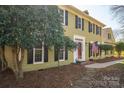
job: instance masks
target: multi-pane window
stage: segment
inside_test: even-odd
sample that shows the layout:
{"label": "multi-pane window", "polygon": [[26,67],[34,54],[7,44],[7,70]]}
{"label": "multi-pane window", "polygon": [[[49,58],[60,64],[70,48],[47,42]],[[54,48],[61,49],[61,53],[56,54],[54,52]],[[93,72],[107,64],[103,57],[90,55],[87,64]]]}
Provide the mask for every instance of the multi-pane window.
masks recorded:
{"label": "multi-pane window", "polygon": [[75,16],[75,28],[77,28],[82,29],[80,28],[84,29],[84,20],[77,16]]}
{"label": "multi-pane window", "polygon": [[108,33],[108,39],[111,39],[111,35],[112,34]]}
{"label": "multi-pane window", "polygon": [[100,36],[102,34],[101,30],[101,27],[99,27],[99,32]]}
{"label": "multi-pane window", "polygon": [[67,26],[68,24],[68,11],[66,10],[59,9],[61,20],[62,24]]}
{"label": "multi-pane window", "polygon": [[61,20],[61,21],[64,25],[64,10],[60,9],[59,9]]}
{"label": "multi-pane window", "polygon": [[33,48],[33,54],[34,58],[33,56],[33,62],[37,63],[38,62],[43,62],[43,48]]}
{"label": "multi-pane window", "polygon": [[61,48],[59,54],[59,58],[60,62],[61,60],[65,60],[65,49],[63,48]]}
{"label": "multi-pane window", "polygon": [[68,23],[68,11],[66,9],[65,13],[64,17],[65,15],[65,19],[63,20],[65,20],[65,24],[67,27]]}
{"label": "multi-pane window", "polygon": [[82,18],[78,17],[78,28],[81,28],[81,19]]}

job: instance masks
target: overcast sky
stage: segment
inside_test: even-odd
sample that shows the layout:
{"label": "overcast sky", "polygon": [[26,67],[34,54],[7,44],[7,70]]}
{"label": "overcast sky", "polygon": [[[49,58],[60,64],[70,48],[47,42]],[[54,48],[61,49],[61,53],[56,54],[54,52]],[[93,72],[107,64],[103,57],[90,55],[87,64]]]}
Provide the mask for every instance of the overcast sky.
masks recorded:
{"label": "overcast sky", "polygon": [[83,11],[86,10],[90,11],[89,12],[89,15],[93,17],[98,20],[107,25],[107,27],[111,27],[114,32],[115,37],[119,39],[120,37],[120,36],[116,34],[120,34],[116,32],[118,31],[115,32],[115,29],[119,29],[120,28],[118,23],[115,18],[114,18],[110,9],[111,6],[105,5],[74,5],[74,6]]}

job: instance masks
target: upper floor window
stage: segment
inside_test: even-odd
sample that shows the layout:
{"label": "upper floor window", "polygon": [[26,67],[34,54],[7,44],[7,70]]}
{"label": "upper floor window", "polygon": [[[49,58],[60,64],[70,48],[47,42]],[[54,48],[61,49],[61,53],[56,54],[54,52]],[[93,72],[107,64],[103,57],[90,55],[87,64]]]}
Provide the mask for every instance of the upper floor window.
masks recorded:
{"label": "upper floor window", "polygon": [[68,11],[66,10],[59,9],[61,20],[62,24],[67,26],[68,24]]}
{"label": "upper floor window", "polygon": [[78,28],[81,28],[81,19],[82,18],[78,17]]}
{"label": "upper floor window", "polygon": [[61,21],[64,25],[64,10],[60,9],[59,10],[60,15],[61,19]]}
{"label": "upper floor window", "polygon": [[67,27],[68,23],[68,12],[69,11],[65,10],[65,24]]}
{"label": "upper floor window", "polygon": [[108,33],[108,39],[111,39],[111,35],[112,34]]}
{"label": "upper floor window", "polygon": [[75,28],[78,28],[84,30],[84,19],[79,18],[81,17],[75,16]]}
{"label": "upper floor window", "polygon": [[102,31],[101,27],[100,26],[99,29],[99,33],[101,37]]}

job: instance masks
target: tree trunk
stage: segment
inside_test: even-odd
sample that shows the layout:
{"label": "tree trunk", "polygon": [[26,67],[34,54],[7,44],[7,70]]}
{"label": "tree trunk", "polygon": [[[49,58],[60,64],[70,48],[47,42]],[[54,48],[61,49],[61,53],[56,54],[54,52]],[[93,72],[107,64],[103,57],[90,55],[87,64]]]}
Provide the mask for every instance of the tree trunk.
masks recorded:
{"label": "tree trunk", "polygon": [[24,49],[21,49],[21,60],[19,60],[18,65],[18,72],[19,70],[18,74],[20,79],[23,79],[24,75],[23,76],[23,71],[22,66],[24,58]]}
{"label": "tree trunk", "polygon": [[118,55],[119,59],[121,56],[121,52],[119,50]]}
{"label": "tree trunk", "polygon": [[[17,47],[12,49],[13,51],[12,50],[13,54],[13,58],[14,68],[15,75],[17,80],[22,79],[23,79],[23,71],[22,66],[24,58],[24,49],[22,48]],[[19,53],[21,49],[21,59],[19,61]],[[18,50],[19,48],[19,52]]]}
{"label": "tree trunk", "polygon": [[16,47],[12,47],[12,51],[13,61],[13,70],[15,74],[16,79],[18,80],[18,69],[17,58],[16,60],[17,56],[16,51]]}
{"label": "tree trunk", "polygon": [[8,65],[7,61],[5,57],[5,46],[1,46],[0,49],[0,58],[2,66],[1,69],[3,72],[8,66]]}
{"label": "tree trunk", "polygon": [[60,55],[59,49],[58,52],[58,68],[60,65],[59,59]]}

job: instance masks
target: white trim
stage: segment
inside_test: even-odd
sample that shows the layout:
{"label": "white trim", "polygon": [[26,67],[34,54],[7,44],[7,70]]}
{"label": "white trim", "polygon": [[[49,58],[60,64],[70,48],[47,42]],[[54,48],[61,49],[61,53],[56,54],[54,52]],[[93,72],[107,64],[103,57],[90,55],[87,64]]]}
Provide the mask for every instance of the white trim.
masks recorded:
{"label": "white trim", "polygon": [[[42,43],[42,48],[33,48],[33,64],[40,64],[44,63],[44,43]],[[42,50],[42,58],[41,62],[36,62],[35,59],[35,50]]]}
{"label": "white trim", "polygon": [[[64,51],[63,51],[63,59],[59,59],[59,61],[65,61],[65,47],[63,49],[64,49]],[[59,52],[59,53],[61,53]],[[60,54],[59,54],[60,55]],[[60,56],[59,57],[60,57]]]}
{"label": "white trim", "polygon": [[62,24],[63,25],[65,26],[65,10],[63,9],[62,8],[63,12],[63,19],[64,17]]}

